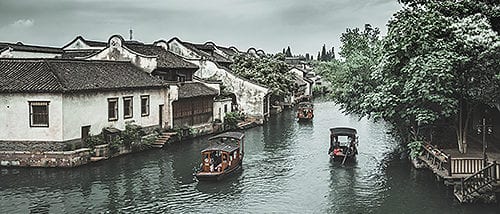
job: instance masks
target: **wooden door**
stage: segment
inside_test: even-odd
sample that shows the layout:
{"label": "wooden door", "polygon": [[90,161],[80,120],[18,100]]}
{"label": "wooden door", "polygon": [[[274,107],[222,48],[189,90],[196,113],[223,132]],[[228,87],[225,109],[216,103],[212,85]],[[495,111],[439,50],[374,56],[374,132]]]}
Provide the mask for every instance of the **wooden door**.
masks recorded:
{"label": "wooden door", "polygon": [[163,106],[165,105],[159,105],[159,124],[160,128],[163,128]]}
{"label": "wooden door", "polygon": [[86,141],[85,140],[89,137],[90,133],[90,127],[92,126],[88,125],[90,126],[82,126],[81,129],[81,139],[82,143]]}

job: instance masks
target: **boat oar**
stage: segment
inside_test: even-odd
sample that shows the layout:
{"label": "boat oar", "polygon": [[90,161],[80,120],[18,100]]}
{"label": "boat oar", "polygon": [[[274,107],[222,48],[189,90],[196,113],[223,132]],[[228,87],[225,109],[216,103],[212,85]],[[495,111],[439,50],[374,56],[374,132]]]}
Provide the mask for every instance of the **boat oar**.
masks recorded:
{"label": "boat oar", "polygon": [[344,158],[341,165],[344,165],[344,161],[345,162],[349,152],[349,148],[348,147],[346,154],[345,153]]}

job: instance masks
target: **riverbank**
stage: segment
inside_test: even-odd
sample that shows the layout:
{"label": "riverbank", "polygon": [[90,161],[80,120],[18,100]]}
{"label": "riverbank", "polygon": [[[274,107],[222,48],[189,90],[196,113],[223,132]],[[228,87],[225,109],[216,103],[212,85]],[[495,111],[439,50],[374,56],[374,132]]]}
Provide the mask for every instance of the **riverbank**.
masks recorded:
{"label": "riverbank", "polygon": [[[0,151],[0,167],[35,167],[58,168],[66,168],[82,166],[94,162],[101,161],[120,156],[157,148],[161,148],[166,144],[195,139],[204,136],[221,133],[227,131],[221,123],[215,125],[194,127],[189,129],[180,130],[178,134],[170,132],[166,130],[158,133],[152,142],[145,143],[142,138],[137,142],[133,142],[126,146],[122,141],[116,145],[109,143],[96,145],[93,147],[86,147],[68,151]],[[237,124],[237,129],[242,130],[251,128],[262,125],[262,121],[256,120],[251,118]],[[164,138],[163,132],[169,134],[169,138]]]}

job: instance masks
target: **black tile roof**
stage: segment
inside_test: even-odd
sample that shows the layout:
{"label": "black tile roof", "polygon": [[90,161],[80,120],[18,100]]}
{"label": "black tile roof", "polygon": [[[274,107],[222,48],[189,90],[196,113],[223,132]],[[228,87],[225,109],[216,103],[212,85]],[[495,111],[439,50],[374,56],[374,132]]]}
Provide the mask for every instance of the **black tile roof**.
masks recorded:
{"label": "black tile roof", "polygon": [[166,50],[162,47],[154,45],[149,44],[133,43],[126,43],[125,46],[129,48],[138,53],[146,55],[154,55],[158,56],[157,63],[158,61],[158,68],[175,69],[194,69],[194,70],[198,69],[198,66],[185,60],[181,57],[176,55],[171,52]]}
{"label": "black tile roof", "polygon": [[216,89],[209,87],[204,84],[200,82],[185,82],[185,83],[179,86],[179,91],[178,96],[179,94],[179,99],[185,98],[189,98],[205,96],[214,96],[218,95],[218,91]]}
{"label": "black tile roof", "polygon": [[62,58],[84,58],[94,54],[101,51],[102,50],[96,49],[81,49],[83,50],[73,51],[64,51],[62,55]]}
{"label": "black tile roof", "polygon": [[90,40],[85,39],[81,36],[77,36],[77,37],[61,48],[63,49],[67,47],[74,42],[79,39],[81,40],[87,45],[91,47],[106,47],[108,43],[106,42]]}
{"label": "black tile roof", "polygon": [[58,59],[7,59],[0,59],[0,93],[19,92],[70,92],[100,90],[111,90],[141,88],[156,88],[163,87],[164,84],[162,80],[151,76],[129,62],[113,61],[96,61],[80,60]]}
{"label": "black tile roof", "polygon": [[16,51],[27,51],[32,52],[51,53],[60,54],[64,51],[61,48],[44,46],[28,45],[26,45],[20,42],[16,43],[14,43],[0,42],[0,50],[2,50],[10,47],[11,48]]}
{"label": "black tile roof", "polygon": [[[210,46],[211,45],[197,44],[182,41],[183,46],[184,45],[198,54],[210,60],[220,63],[232,63],[232,60],[229,59],[213,51],[214,47]],[[210,51],[212,53],[210,53],[206,51]]]}
{"label": "black tile roof", "polygon": [[233,57],[237,55],[242,53],[239,52],[234,50],[234,49],[226,47],[218,46],[217,45],[217,49],[218,49],[222,51],[226,54],[232,57]]}

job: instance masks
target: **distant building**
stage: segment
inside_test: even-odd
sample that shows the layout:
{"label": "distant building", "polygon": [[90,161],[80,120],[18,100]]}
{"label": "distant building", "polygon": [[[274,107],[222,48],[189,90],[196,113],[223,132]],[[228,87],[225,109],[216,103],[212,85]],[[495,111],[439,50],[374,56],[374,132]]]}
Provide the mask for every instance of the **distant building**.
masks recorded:
{"label": "distant building", "polygon": [[202,79],[216,80],[221,81],[224,86],[230,91],[234,93],[234,101],[237,105],[236,109],[247,115],[262,120],[264,120],[269,117],[269,99],[270,89],[266,87],[247,79],[240,77],[232,72],[227,66],[232,63],[231,55],[233,56],[240,52],[232,48],[223,48],[212,43],[196,44],[185,42],[177,38],[173,38],[167,42],[168,44],[168,50],[199,66],[199,69],[193,74]]}
{"label": "distant building", "polygon": [[54,58],[59,57],[63,54],[63,50],[61,48],[41,46],[30,45],[26,45],[20,42],[12,43],[0,42],[0,58]]}

